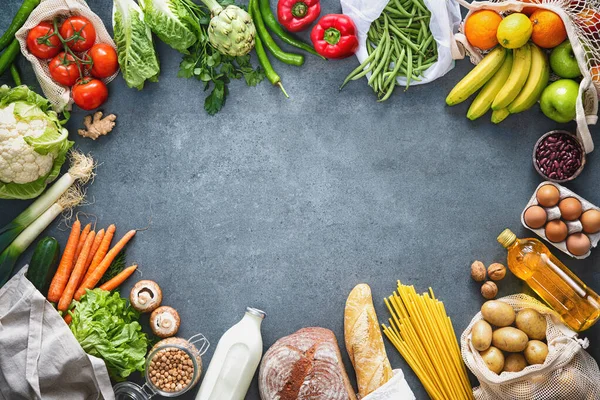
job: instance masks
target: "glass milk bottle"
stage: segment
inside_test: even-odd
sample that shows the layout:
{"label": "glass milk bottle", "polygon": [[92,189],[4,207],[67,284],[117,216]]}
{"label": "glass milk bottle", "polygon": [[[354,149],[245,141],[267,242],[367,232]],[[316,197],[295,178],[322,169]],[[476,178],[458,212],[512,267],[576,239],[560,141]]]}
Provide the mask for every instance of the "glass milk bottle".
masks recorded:
{"label": "glass milk bottle", "polygon": [[260,310],[248,307],[242,320],[232,327],[221,337],[195,400],[244,400],[246,394],[262,357],[263,346],[261,332],[261,324],[266,314]]}

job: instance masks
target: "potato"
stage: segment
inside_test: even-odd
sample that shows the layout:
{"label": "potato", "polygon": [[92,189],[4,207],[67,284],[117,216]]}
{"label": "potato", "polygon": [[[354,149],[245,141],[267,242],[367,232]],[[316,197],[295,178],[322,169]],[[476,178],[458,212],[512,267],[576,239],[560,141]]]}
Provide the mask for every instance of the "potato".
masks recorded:
{"label": "potato", "polygon": [[475,349],[479,351],[483,351],[489,348],[491,344],[492,338],[492,329],[489,323],[483,320],[480,320],[473,325],[471,332],[471,340]]}
{"label": "potato", "polygon": [[526,360],[522,353],[509,353],[505,358],[504,366],[502,371],[509,372],[518,372],[523,370],[527,365]]}
{"label": "potato", "polygon": [[493,332],[492,339],[492,344],[499,349],[504,351],[511,352],[519,352],[524,351],[526,347],[528,342],[528,338],[526,334],[518,329],[511,327],[504,327],[498,329]]}
{"label": "potato", "polygon": [[524,355],[526,359],[529,364],[543,364],[548,354],[548,348],[546,344],[538,340],[532,340],[528,342],[524,351]]}
{"label": "potato", "polygon": [[497,374],[501,373],[504,366],[504,356],[502,352],[495,347],[491,346],[488,349],[479,353],[489,369]]}
{"label": "potato", "polygon": [[500,301],[494,300],[486,301],[481,308],[481,312],[485,320],[491,324],[499,327],[503,327],[511,325],[515,319],[515,313],[513,308],[508,304]]}
{"label": "potato", "polygon": [[525,332],[530,339],[542,340],[546,338],[546,332],[547,324],[545,316],[530,308],[526,308],[517,313],[515,323],[517,328]]}

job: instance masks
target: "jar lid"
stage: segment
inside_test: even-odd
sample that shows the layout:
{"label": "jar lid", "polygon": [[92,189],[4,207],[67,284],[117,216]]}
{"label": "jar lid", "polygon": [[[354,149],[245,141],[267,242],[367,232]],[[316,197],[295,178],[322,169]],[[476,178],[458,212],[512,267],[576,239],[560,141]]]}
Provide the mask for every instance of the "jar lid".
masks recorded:
{"label": "jar lid", "polygon": [[120,382],[113,386],[114,395],[116,400],[147,400],[151,398],[154,394],[146,390],[146,385],[142,386],[130,381],[126,381],[124,382]]}

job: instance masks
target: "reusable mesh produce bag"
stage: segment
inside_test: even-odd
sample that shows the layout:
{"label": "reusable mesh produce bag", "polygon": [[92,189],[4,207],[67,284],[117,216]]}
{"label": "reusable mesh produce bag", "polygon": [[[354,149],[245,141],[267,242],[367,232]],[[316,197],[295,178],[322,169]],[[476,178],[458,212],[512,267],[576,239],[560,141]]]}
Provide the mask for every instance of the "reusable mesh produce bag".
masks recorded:
{"label": "reusable mesh produce bag", "polygon": [[[70,88],[61,85],[53,81],[49,73],[48,64],[49,60],[40,60],[29,52],[27,48],[26,41],[28,31],[43,21],[52,21],[56,16],[62,19],[74,15],[78,15],[83,16],[90,20],[94,26],[96,33],[96,39],[95,43],[103,43],[108,44],[116,49],[116,46],[112,38],[106,29],[102,21],[88,6],[84,0],[42,0],[40,5],[34,9],[23,26],[17,32],[15,36],[19,41],[22,54],[32,64],[34,71],[46,98],[50,101],[57,112],[71,109],[72,101]],[[105,84],[111,81],[118,75],[118,71],[111,76],[102,80]]]}
{"label": "reusable mesh produce bag", "polygon": [[[594,145],[588,125],[595,125],[598,119],[598,97],[600,93],[600,0],[531,0],[524,2],[517,0],[504,0],[474,1],[470,3],[465,0],[455,0],[470,10],[465,20],[475,11],[483,9],[489,9],[505,14],[512,12],[520,12],[525,8],[541,8],[551,10],[560,16],[564,24],[583,77],[580,84],[579,93],[576,109],[577,134],[587,154],[593,151]],[[456,36],[457,40],[462,43],[470,57],[471,61],[476,65],[482,58],[482,53],[468,43],[465,36],[461,33]]]}
{"label": "reusable mesh produce bag", "polygon": [[[431,13],[431,17],[429,27],[437,43],[438,55],[438,61],[425,71],[420,81],[411,81],[411,85],[417,85],[429,83],[443,76],[453,68],[455,59],[464,58],[464,50],[458,46],[453,36],[458,30],[461,20],[460,8],[456,0],[422,0]],[[357,26],[359,41],[359,48],[356,55],[361,64],[368,56],[366,45],[368,32],[372,22],[378,18],[390,0],[340,0],[343,13],[351,17]],[[398,85],[406,85],[406,77],[397,77]]]}
{"label": "reusable mesh produce bag", "polygon": [[474,388],[474,395],[477,400],[499,400],[503,399],[520,400],[587,400],[600,399],[600,371],[596,362],[584,349],[589,345],[587,338],[583,340],[577,338],[577,334],[560,321],[560,317],[553,311],[535,299],[524,294],[517,294],[498,299],[514,307],[515,312],[525,308],[534,309],[546,317],[547,325],[546,336],[549,352],[544,364],[526,366],[521,372],[503,372],[499,375],[489,370],[479,353],[471,344],[471,331],[474,324],[483,318],[480,312],[476,315],[461,336],[461,352],[466,365],[479,380],[481,386]]}

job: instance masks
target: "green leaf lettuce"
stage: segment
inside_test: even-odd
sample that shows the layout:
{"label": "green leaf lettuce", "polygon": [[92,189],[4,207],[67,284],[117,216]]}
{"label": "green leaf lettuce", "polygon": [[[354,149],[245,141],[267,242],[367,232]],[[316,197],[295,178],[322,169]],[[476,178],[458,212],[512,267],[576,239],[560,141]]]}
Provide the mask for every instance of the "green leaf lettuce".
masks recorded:
{"label": "green leaf lettuce", "polygon": [[75,308],[70,313],[72,317],[70,329],[84,350],[89,354],[103,359],[112,378],[116,380],[123,380],[135,371],[144,371],[146,353],[148,346],[148,340],[138,321],[139,313],[129,305],[126,299],[120,297],[118,292],[109,292],[98,288],[93,290],[88,290],[79,302],[75,301]]}

